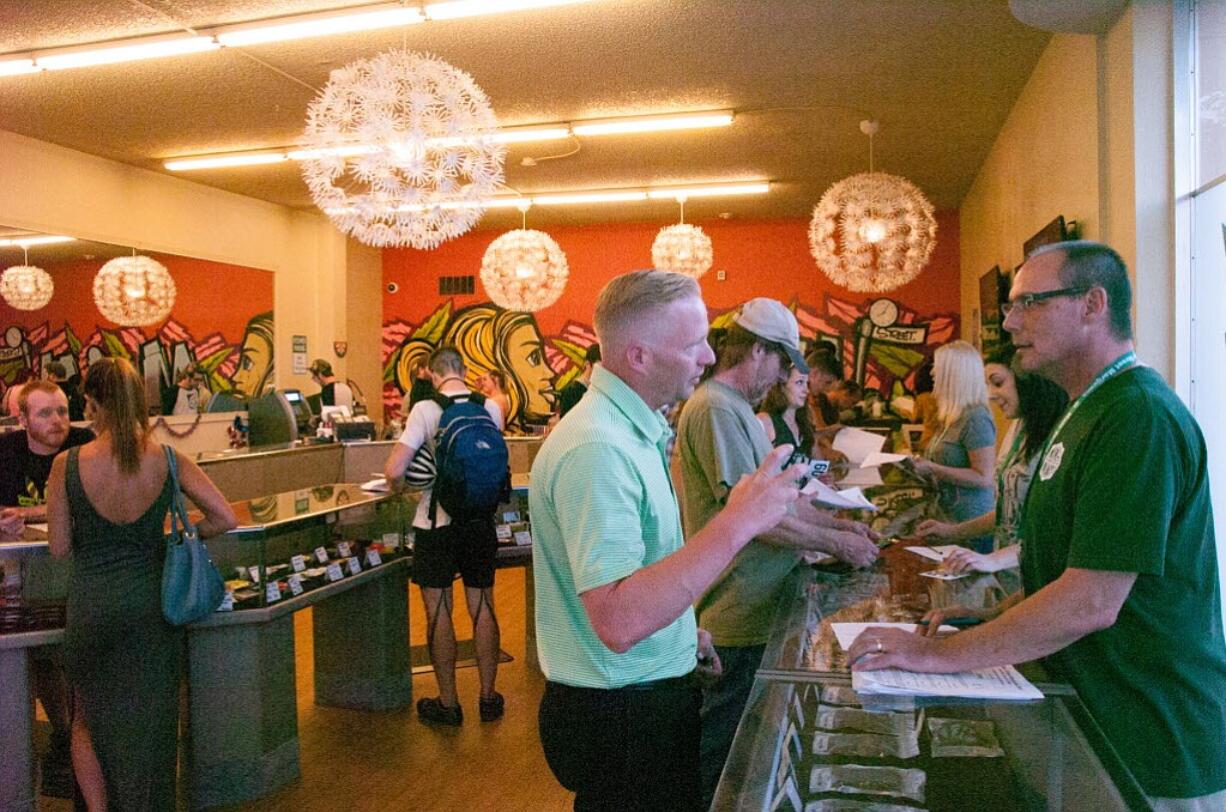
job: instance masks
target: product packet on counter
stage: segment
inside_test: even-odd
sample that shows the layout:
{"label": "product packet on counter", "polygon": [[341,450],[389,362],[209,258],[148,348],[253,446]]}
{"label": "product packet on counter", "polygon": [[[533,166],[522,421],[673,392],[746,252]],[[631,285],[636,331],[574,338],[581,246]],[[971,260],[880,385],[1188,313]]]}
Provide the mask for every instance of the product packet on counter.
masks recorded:
{"label": "product packet on counter", "polygon": [[804,812],[921,812],[914,807],[881,802],[850,799],[833,798],[831,799],[821,799],[809,802],[804,808]]}
{"label": "product packet on counter", "polygon": [[928,729],[931,737],[933,757],[1003,757],[1004,753],[995,734],[995,727],[992,721],[982,721],[933,717],[928,720]]}
{"label": "product packet on counter", "polygon": [[908,735],[891,735],[877,734],[817,732],[814,737],[813,754],[821,756],[834,755],[873,758],[884,758],[909,759],[919,755],[918,738],[914,732]]}
{"label": "product packet on counter", "polygon": [[809,793],[832,792],[851,794],[881,795],[906,798],[923,804],[925,797],[926,775],[923,770],[880,766],[846,765],[826,765],[814,767],[810,774]]}
{"label": "product packet on counter", "polygon": [[821,686],[821,702],[832,705],[858,706],[860,703],[853,689],[849,686],[834,685],[834,686]]}
{"label": "product packet on counter", "polygon": [[819,705],[816,717],[816,726],[826,730],[852,730],[867,733],[894,735],[916,734],[915,715],[910,712],[872,711],[859,708]]}

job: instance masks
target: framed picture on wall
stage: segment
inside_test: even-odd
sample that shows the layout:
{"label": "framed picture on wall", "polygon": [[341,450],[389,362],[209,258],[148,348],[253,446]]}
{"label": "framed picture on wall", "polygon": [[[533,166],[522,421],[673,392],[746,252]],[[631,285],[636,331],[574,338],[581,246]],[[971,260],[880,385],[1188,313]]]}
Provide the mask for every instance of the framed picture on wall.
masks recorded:
{"label": "framed picture on wall", "polygon": [[1069,233],[1063,215],[1057,215],[1056,217],[1025,242],[1023,246],[1023,257],[1029,256],[1031,252],[1043,246],[1069,239]]}
{"label": "framed picture on wall", "polygon": [[980,348],[985,354],[993,351],[999,346],[1002,335],[1002,317],[1001,304],[1008,288],[1003,284],[1003,277],[999,266],[994,266],[979,279],[979,324]]}

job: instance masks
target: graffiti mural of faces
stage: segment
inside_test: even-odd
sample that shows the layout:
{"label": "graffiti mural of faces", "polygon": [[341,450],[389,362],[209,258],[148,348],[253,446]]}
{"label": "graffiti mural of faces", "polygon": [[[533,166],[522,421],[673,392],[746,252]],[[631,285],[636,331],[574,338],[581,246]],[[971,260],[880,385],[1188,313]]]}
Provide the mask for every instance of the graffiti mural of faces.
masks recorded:
{"label": "graffiti mural of faces", "polygon": [[260,397],[272,381],[274,369],[274,346],[273,315],[271,311],[254,316],[247,324],[241,346],[237,369],[230,380],[234,390],[250,398]]}
{"label": "graffiti mural of faces", "polygon": [[[533,316],[528,313],[508,311],[491,304],[479,304],[456,311],[444,327],[438,345],[456,347],[464,359],[466,367],[466,384],[475,389],[479,378],[492,370],[501,370],[506,376],[510,408],[506,423],[512,430],[523,430],[528,424],[546,421],[554,408],[556,374],[546,359],[544,340]],[[410,389],[413,362],[429,352],[432,343],[417,337],[406,341],[400,346],[395,373],[396,384],[403,391]]]}

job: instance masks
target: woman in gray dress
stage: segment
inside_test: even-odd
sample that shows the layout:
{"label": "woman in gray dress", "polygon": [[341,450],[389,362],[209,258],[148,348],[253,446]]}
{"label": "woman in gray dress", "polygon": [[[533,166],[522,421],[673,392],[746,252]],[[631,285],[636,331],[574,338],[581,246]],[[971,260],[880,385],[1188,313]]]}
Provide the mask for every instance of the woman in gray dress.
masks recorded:
{"label": "woman in gray dress", "polygon": [[[87,418],[92,420],[97,439],[59,455],[53,463],[47,490],[51,554],[72,559],[64,645],[65,665],[72,697],[72,759],[82,801],[89,810],[161,810],[174,809],[179,682],[183,641],[182,630],[165,622],[161,607],[161,583],[165,547],[164,524],[173,492],[163,448],[150,439],[143,380],[127,360],[108,358],[91,363],[84,385]],[[193,462],[181,455],[177,456],[181,489],[205,515],[197,526],[203,538],[234,528],[235,516],[222,495]]]}

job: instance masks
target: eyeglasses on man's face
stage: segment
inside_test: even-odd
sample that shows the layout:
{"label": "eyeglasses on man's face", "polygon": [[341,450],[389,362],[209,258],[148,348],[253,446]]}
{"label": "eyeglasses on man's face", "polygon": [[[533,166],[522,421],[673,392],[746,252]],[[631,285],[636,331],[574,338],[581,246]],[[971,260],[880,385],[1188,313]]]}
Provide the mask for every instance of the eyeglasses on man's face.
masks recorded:
{"label": "eyeglasses on man's face", "polygon": [[1033,311],[1038,304],[1055,298],[1069,296],[1079,296],[1089,291],[1091,286],[1076,286],[1033,293],[1022,294],[1006,302],[1001,305],[1002,314],[1007,318],[1016,308],[1023,314]]}

